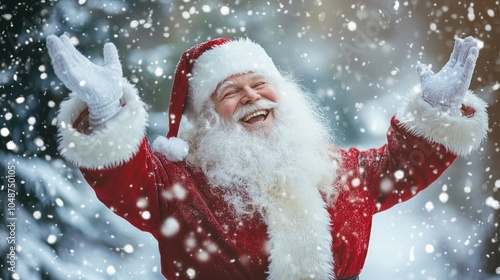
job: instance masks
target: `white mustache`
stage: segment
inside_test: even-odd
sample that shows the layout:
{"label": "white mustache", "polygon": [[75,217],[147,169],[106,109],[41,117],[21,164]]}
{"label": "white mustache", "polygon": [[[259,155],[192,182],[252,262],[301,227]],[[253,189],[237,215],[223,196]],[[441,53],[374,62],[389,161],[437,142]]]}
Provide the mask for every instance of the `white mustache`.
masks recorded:
{"label": "white mustache", "polygon": [[236,112],[233,115],[233,119],[234,121],[238,121],[248,114],[256,111],[266,109],[264,110],[269,110],[277,107],[279,105],[275,102],[270,101],[265,99],[263,100],[259,100],[255,103],[250,105],[245,105],[242,107],[238,108]]}

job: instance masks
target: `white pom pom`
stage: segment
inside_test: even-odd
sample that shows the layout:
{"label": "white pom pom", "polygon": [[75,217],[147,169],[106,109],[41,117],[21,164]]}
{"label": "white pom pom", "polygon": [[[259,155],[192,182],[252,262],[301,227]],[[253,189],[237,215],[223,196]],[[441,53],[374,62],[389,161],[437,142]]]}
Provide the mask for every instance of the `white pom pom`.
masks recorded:
{"label": "white pom pom", "polygon": [[179,138],[173,137],[167,139],[167,138],[163,136],[159,136],[154,140],[153,145],[153,150],[163,155],[168,160],[172,162],[178,162],[183,160],[187,156],[189,151],[189,147],[187,142]]}

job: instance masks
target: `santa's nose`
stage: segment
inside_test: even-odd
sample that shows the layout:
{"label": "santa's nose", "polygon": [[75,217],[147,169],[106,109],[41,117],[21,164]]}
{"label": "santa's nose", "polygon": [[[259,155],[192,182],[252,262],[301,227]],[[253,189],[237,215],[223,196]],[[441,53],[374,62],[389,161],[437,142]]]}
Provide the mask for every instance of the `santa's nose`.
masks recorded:
{"label": "santa's nose", "polygon": [[249,87],[245,87],[243,90],[243,95],[241,99],[241,101],[243,104],[247,104],[255,102],[261,98],[261,95],[255,90]]}

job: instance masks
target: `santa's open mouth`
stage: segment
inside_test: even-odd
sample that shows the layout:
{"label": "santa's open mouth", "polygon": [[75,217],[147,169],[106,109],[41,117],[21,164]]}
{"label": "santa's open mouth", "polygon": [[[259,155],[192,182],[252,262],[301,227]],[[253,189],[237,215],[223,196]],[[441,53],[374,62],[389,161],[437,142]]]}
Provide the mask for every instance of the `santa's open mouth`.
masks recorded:
{"label": "santa's open mouth", "polygon": [[270,110],[266,109],[262,109],[249,113],[239,120],[241,121],[250,124],[254,124],[260,122],[265,121],[269,114]]}

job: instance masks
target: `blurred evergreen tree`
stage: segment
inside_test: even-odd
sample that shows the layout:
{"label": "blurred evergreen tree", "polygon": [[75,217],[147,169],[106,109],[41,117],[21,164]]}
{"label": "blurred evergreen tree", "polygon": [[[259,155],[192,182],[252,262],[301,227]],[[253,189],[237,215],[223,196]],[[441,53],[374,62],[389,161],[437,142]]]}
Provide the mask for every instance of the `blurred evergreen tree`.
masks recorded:
{"label": "blurred evergreen tree", "polygon": [[55,137],[56,129],[55,118],[57,105],[63,97],[59,92],[48,86],[55,80],[48,66],[47,57],[43,54],[45,50],[43,36],[39,29],[46,23],[49,13],[46,6],[39,1],[32,0],[23,2],[11,1],[1,5],[0,10],[2,17],[0,21],[0,49],[2,54],[0,58],[1,69],[0,76],[0,126],[3,130],[0,137],[0,144],[1,150],[29,157],[39,157],[49,159],[57,154]]}

